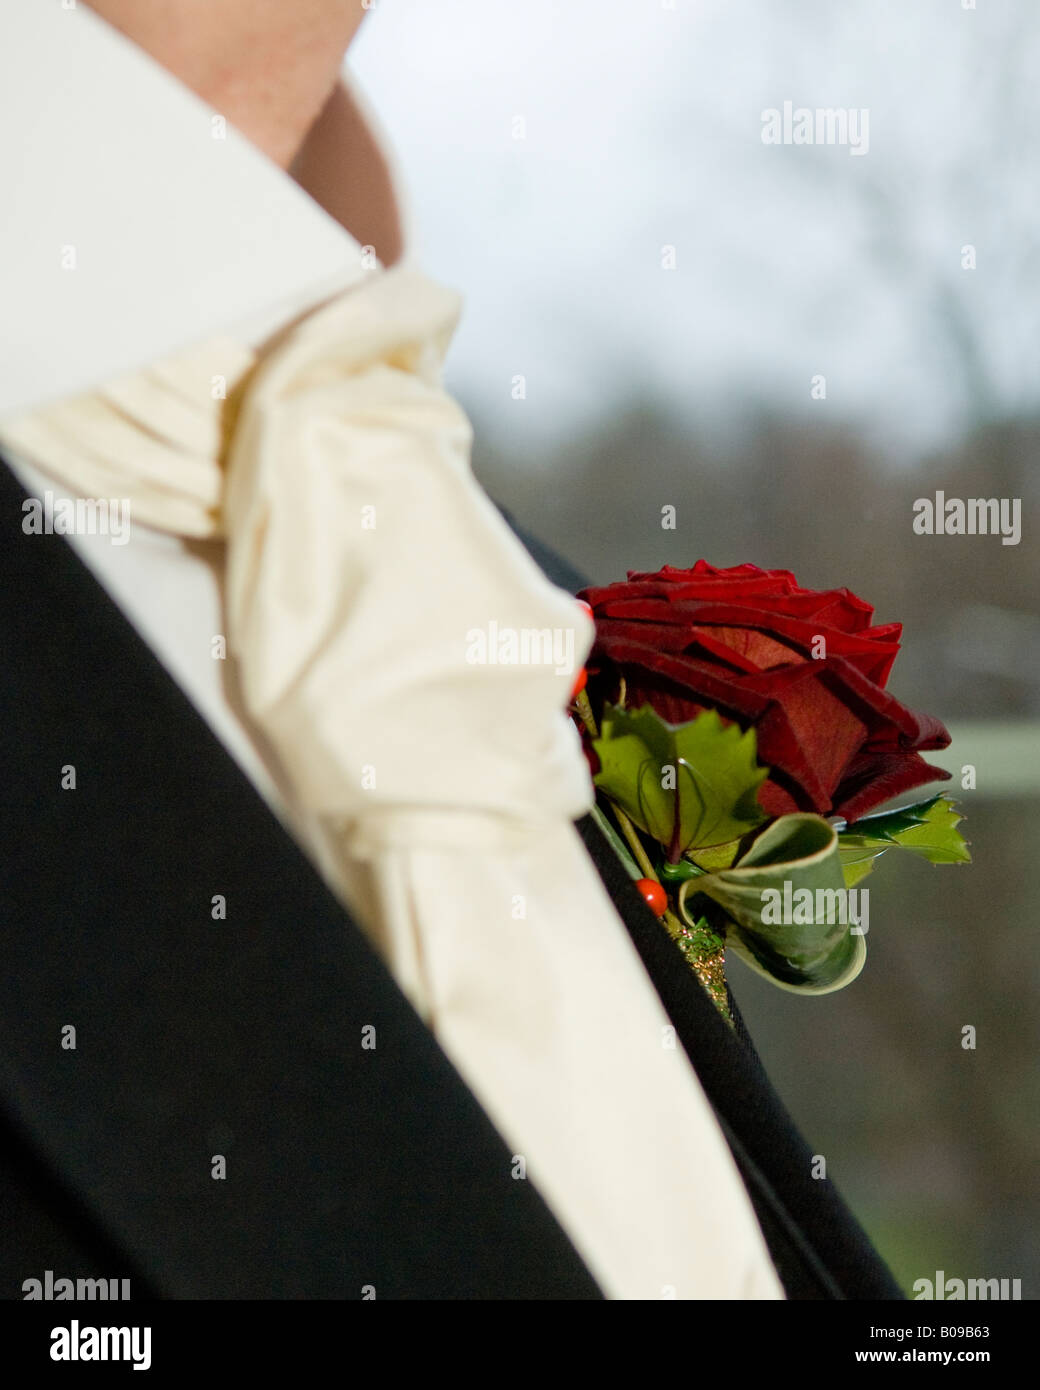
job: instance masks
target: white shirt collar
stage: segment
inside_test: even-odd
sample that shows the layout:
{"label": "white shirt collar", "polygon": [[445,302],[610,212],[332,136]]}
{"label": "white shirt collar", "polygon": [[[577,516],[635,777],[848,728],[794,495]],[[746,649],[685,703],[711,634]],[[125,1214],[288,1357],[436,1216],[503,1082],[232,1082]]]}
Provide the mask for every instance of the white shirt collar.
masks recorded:
{"label": "white shirt collar", "polygon": [[[0,29],[0,178],[6,208],[0,231],[0,418],[91,387],[216,334],[228,333],[255,347],[291,318],[358,279],[373,256],[299,185],[228,124],[222,134],[218,115],[153,59],[82,5],[69,9],[38,0],[4,0]],[[368,140],[366,175],[388,181],[406,257],[412,240],[399,175],[388,142],[355,84],[346,74],[342,83]],[[305,162],[316,191],[331,208],[346,124],[336,118],[320,121],[308,139]]]}

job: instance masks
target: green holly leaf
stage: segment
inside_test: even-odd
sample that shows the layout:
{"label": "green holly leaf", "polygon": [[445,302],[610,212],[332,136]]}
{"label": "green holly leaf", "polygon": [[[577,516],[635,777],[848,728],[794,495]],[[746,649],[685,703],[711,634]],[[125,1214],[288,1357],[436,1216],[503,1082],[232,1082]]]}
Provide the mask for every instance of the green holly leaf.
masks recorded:
{"label": "green holly leaf", "polygon": [[861,819],[838,832],[839,850],[846,886],[850,887],[870,873],[877,858],[886,851],[894,848],[908,851],[934,864],[964,863],[972,861],[967,844],[956,827],[963,818],[949,795],[941,793],[924,801]]}
{"label": "green holly leaf", "polygon": [[686,851],[737,841],[767,818],[757,799],[758,790],[770,770],[757,764],[755,730],[742,731],[737,724],[725,725],[716,710],[706,710],[693,720],[677,726],[666,723],[648,705],[629,711],[605,705],[599,738],[592,741],[602,766],[594,779],[596,786],[620,806],[639,828],[666,847],[673,860]]}
{"label": "green holly leaf", "polygon": [[[844,882],[847,889],[855,886],[871,872],[877,855],[864,851],[857,852],[850,850],[843,853],[839,843],[839,852]],[[857,853],[862,857],[850,857]]]}
{"label": "green holly leaf", "polygon": [[686,903],[698,894],[705,894],[723,909],[733,925],[726,935],[727,944],[745,963],[780,987],[803,994],[825,994],[844,987],[859,975],[866,957],[865,932],[855,921],[860,904],[854,904],[843,881],[836,829],[823,818],[806,812],[780,816],[761,834],[736,866],[684,882],[679,892],[679,909],[687,923],[696,909]]}

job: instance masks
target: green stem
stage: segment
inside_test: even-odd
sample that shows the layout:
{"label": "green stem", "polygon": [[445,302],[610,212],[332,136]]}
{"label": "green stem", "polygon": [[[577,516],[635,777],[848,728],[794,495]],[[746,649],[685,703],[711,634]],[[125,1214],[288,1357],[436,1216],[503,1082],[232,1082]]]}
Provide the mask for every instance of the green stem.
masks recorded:
{"label": "green stem", "polygon": [[682,923],[669,908],[660,920],[663,922],[673,939],[677,939],[688,934]]}
{"label": "green stem", "polygon": [[616,803],[610,802],[615,816],[636,860],[643,872],[643,876],[656,882],[659,881],[656,873],[648,857],[635,829],[627,815]]}
{"label": "green stem", "polygon": [[582,689],[574,699],[574,704],[583,723],[592,738],[598,738],[598,733],[592,709],[586,692]]}

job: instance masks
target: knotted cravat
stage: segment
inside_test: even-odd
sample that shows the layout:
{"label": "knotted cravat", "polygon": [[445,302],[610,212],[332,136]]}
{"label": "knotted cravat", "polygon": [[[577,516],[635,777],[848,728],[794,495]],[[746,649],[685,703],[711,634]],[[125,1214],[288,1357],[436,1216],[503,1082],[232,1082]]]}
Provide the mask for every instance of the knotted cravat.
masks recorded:
{"label": "knotted cravat", "polygon": [[[129,498],[133,520],[189,537],[225,539],[226,638],[249,719],[273,749],[300,806],[320,824],[341,872],[332,874],[400,983],[515,1151],[503,1181],[535,1180],[608,1294],[625,1297],[779,1296],[761,1237],[715,1119],[571,822],[591,805],[592,790],[576,732],[565,712],[569,691],[592,638],[591,624],[570,596],[549,583],[472,478],[469,421],[439,383],[442,358],[458,319],[459,298],[411,267],[364,273],[350,289],[302,318],[257,353],[219,340],[4,426],[0,439],[85,496]],[[359,864],[374,892],[366,902],[355,892]],[[627,1210],[637,1192],[640,1229],[632,1231]]]}

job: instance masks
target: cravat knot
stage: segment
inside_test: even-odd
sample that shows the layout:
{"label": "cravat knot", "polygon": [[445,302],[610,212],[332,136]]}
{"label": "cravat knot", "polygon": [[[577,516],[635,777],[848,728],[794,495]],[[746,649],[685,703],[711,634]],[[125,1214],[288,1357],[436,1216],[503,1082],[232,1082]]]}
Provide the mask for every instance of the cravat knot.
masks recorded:
{"label": "cravat knot", "polygon": [[[386,271],[311,314],[273,346],[247,383],[227,461],[224,526],[228,538],[227,613],[247,706],[278,750],[306,805],[324,815],[364,819],[377,807],[493,813],[519,821],[572,818],[589,807],[590,783],[574,729],[565,713],[569,692],[591,641],[591,624],[570,597],[548,582],[476,483],[469,468],[471,429],[465,414],[440,384],[441,360],[459,317],[459,297],[411,268]],[[437,839],[455,822],[438,820]],[[468,825],[457,843],[472,843]]]}
{"label": "cravat knot", "polygon": [[[187,536],[225,538],[227,635],[246,709],[275,750],[301,803],[311,812],[359,824],[390,808],[405,813],[418,845],[427,831],[439,843],[457,825],[460,844],[473,844],[474,826],[464,815],[494,815],[502,826],[576,818],[591,805],[591,787],[576,733],[564,708],[592,640],[592,623],[571,598],[547,580],[473,478],[470,466],[471,427],[465,413],[440,384],[442,361],[459,319],[460,296],[408,265],[372,272],[283,331],[257,354],[229,339],[215,340],[5,426],[4,439],[84,495],[126,497],[134,520]],[[415,811],[452,815],[423,823]]]}

